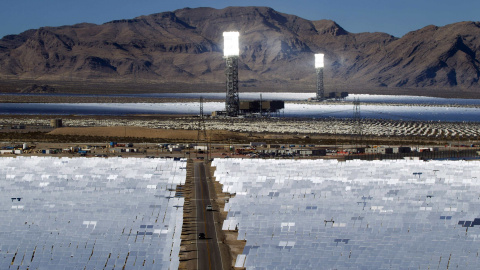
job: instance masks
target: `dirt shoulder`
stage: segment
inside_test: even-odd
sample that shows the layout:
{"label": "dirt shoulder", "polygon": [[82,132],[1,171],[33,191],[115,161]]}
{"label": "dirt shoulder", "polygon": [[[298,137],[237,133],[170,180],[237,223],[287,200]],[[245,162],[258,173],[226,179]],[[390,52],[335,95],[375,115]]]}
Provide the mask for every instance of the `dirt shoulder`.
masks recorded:
{"label": "dirt shoulder", "polygon": [[193,200],[195,199],[194,188],[194,171],[193,160],[189,159],[187,163],[187,175],[185,185],[183,186],[183,190],[185,198],[183,216],[183,224],[181,238],[181,244],[179,258],[180,262],[179,269],[196,269],[197,263],[196,231],[195,214],[195,203]]}
{"label": "dirt shoulder", "polygon": [[210,174],[211,181],[209,183],[213,186],[216,195],[213,202],[214,209],[218,210],[214,214],[215,220],[219,225],[216,227],[221,229],[218,232],[219,240],[223,243],[219,244],[219,245],[223,260],[224,265],[224,269],[236,269],[234,266],[238,255],[243,253],[243,250],[247,242],[242,240],[237,240],[238,234],[238,230],[221,230],[223,224],[227,217],[228,213],[225,209],[226,202],[233,197],[232,194],[228,193],[222,191],[223,186],[215,179],[214,174],[216,167],[211,167],[209,163],[208,169]]}

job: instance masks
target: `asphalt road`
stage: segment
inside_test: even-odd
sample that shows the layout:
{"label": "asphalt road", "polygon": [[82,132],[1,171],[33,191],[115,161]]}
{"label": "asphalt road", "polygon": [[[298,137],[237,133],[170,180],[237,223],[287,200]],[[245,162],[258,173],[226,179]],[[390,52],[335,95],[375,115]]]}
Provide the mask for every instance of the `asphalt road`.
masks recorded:
{"label": "asphalt road", "polygon": [[[194,167],[195,195],[196,208],[197,234],[197,269],[201,270],[208,269],[222,269],[222,261],[217,239],[213,215],[214,211],[207,211],[206,206],[210,204],[210,195],[206,175],[205,167],[203,162],[195,162]],[[198,239],[198,233],[205,233],[205,239]]]}

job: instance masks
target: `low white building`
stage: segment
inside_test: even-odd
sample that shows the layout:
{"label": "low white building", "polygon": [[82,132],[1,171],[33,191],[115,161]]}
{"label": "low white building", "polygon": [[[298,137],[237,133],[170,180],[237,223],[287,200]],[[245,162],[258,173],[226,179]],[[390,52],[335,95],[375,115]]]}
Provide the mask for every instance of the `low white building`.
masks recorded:
{"label": "low white building", "polygon": [[253,147],[265,147],[268,145],[264,142],[250,142],[250,146]]}
{"label": "low white building", "polygon": [[198,151],[206,151],[208,150],[208,146],[204,145],[196,145],[198,146],[194,146],[194,149]]}

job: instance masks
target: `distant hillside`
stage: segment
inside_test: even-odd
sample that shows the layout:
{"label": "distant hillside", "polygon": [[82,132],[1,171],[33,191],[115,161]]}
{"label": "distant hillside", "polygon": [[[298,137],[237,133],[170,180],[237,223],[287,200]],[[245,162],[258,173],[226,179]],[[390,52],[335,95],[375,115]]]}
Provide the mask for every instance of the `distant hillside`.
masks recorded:
{"label": "distant hillside", "polygon": [[0,41],[0,78],[49,81],[125,82],[143,84],[181,83],[193,85],[212,84],[220,85],[225,81],[222,31],[239,31],[241,47],[240,72],[241,88],[259,90],[264,87],[288,89],[313,89],[315,82],[315,73],[313,67],[313,53],[326,53],[325,84],[330,89],[373,88],[419,88],[479,91],[480,63],[480,22],[462,22],[441,27],[428,26],[399,38],[383,33],[350,33],[334,22],[329,20],[309,21],[293,15],[280,13],[268,7],[231,7],[220,10],[209,8],[184,9],[106,23],[101,25],[86,24],[58,27],[46,27],[4,37]]}

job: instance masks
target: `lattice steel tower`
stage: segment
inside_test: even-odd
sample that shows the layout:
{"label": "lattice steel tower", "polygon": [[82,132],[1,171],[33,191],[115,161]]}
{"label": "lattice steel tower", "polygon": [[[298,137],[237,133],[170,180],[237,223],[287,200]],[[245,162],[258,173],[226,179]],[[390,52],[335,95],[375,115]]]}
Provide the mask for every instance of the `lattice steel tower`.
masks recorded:
{"label": "lattice steel tower", "polygon": [[360,102],[359,98],[354,98],[353,105],[354,105],[353,112],[353,123],[352,138],[355,144],[357,145],[362,143],[362,138],[363,132],[361,120],[360,107]]}
{"label": "lattice steel tower", "polygon": [[238,57],[226,57],[226,68],[225,73],[227,78],[226,83],[226,111],[227,115],[233,117],[238,116],[239,112],[239,105],[238,82]]}
{"label": "lattice steel tower", "polygon": [[316,100],[320,100],[318,101],[324,100],[325,97],[324,92],[323,69],[324,71],[324,54],[315,54],[315,66],[317,77],[317,87]]}
{"label": "lattice steel tower", "polygon": [[226,114],[231,117],[236,117],[239,113],[240,101],[239,103],[238,82],[238,69],[239,47],[239,32],[223,32],[224,40],[224,57],[226,60],[226,68],[225,72],[226,76]]}
{"label": "lattice steel tower", "polygon": [[[197,141],[202,141],[202,139],[206,141],[207,139],[205,121],[205,119],[203,111],[203,97],[200,97],[200,110],[198,126],[197,131],[198,129],[197,137]],[[202,137],[203,135],[203,139]]]}

